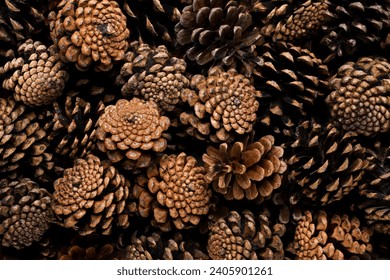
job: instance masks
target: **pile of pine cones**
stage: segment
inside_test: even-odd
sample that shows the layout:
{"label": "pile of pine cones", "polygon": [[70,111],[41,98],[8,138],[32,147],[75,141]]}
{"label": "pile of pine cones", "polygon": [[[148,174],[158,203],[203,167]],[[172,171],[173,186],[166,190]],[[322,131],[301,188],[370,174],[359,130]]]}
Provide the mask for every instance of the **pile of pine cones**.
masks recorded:
{"label": "pile of pine cones", "polygon": [[116,0],[0,0],[0,259],[355,259],[389,259],[390,236],[390,0]]}

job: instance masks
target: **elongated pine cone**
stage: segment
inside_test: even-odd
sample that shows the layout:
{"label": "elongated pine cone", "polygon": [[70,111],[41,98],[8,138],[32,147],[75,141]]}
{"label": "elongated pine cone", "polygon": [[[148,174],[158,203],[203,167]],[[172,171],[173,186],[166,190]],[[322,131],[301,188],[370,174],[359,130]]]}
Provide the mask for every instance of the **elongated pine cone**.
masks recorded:
{"label": "elongated pine cone", "polygon": [[246,74],[250,74],[253,67],[251,64],[259,63],[256,60],[255,46],[263,39],[257,27],[254,26],[249,5],[243,1],[236,1],[194,0],[191,4],[185,7],[182,12],[179,23],[175,27],[176,39],[179,46],[186,50],[186,56],[190,61],[194,61],[200,65],[210,64],[224,66],[235,68],[243,63],[246,70]]}
{"label": "elongated pine cone", "polygon": [[62,94],[65,84],[68,79],[68,73],[64,69],[64,65],[59,59],[59,54],[55,52],[54,46],[47,47],[40,42],[29,39],[20,46],[18,50],[20,56],[6,63],[0,70],[0,74],[11,74],[4,80],[2,85],[4,89],[13,91],[15,100],[20,101],[31,107],[51,104]]}
{"label": "elongated pine cone", "polygon": [[134,163],[137,167],[145,167],[151,164],[151,160],[150,155],[144,152],[151,150],[158,153],[164,151],[167,145],[167,141],[163,136],[163,132],[168,129],[170,122],[169,118],[165,116],[160,116],[158,106],[152,101],[144,101],[137,98],[134,98],[129,101],[121,98],[116,104],[107,106],[104,113],[99,119],[96,135],[99,140],[97,144],[100,150],[107,153],[110,160],[114,163],[127,159]]}
{"label": "elongated pine cone", "polygon": [[73,62],[80,71],[86,71],[93,63],[97,71],[109,71],[113,66],[113,61],[118,61],[123,59],[128,46],[127,40],[130,34],[126,26],[126,17],[122,12],[117,1],[107,0],[98,1],[96,0],[62,0],[57,7],[57,11],[52,11],[49,15],[51,37],[54,43],[58,48],[60,53],[60,58],[65,62]]}
{"label": "elongated pine cone", "polygon": [[0,174],[7,174],[7,178],[14,177],[14,173],[25,168],[24,174],[33,171],[32,176],[37,177],[45,173],[45,170],[49,170],[53,167],[52,156],[47,150],[48,144],[45,139],[46,133],[40,125],[34,112],[30,111],[28,107],[20,103],[16,103],[12,96],[7,99],[0,98]]}
{"label": "elongated pine cone", "polygon": [[54,216],[53,212],[51,209],[52,196],[44,189],[39,187],[38,184],[26,178],[12,181],[3,178],[0,182],[0,239],[2,239],[2,246],[20,249],[30,246],[35,242],[40,241],[42,237],[49,228]]}
{"label": "elongated pine cone", "polygon": [[316,260],[325,260],[330,259],[334,260],[353,259],[363,259],[367,258],[372,249],[370,242],[370,237],[373,233],[365,228],[361,227],[360,222],[356,217],[348,217],[348,215],[332,215],[330,218],[325,211],[321,210],[315,215],[308,210],[299,222],[295,231],[294,246],[296,257],[298,259],[308,260],[312,259]]}
{"label": "elongated pine cone", "polygon": [[378,232],[386,234],[390,234],[390,147],[385,148],[379,148],[376,150],[370,150],[369,160],[371,165],[367,170],[363,179],[364,183],[359,186],[359,192],[362,197],[362,202],[357,206],[364,210],[365,218],[372,229]]}
{"label": "elongated pine cone", "polygon": [[183,90],[189,88],[189,81],[185,76],[186,64],[184,60],[174,57],[170,54],[165,46],[161,45],[156,48],[152,48],[146,44],[139,44],[137,40],[131,44],[125,58],[126,63],[122,67],[121,72],[117,79],[117,84],[123,85],[121,91],[125,97],[136,96],[145,100],[152,100],[158,105],[161,110],[169,111],[173,111],[181,101],[181,94]]}
{"label": "elongated pine cone", "polygon": [[257,199],[261,201],[270,196],[274,190],[280,187],[282,183],[283,174],[287,168],[287,164],[282,160],[283,152],[284,152],[282,147],[274,145],[274,136],[268,135],[253,143],[237,142],[231,145],[224,143],[220,144],[219,149],[209,146],[206,154],[203,154],[202,158],[205,164],[206,176],[207,181],[212,183],[213,188],[216,192],[221,193],[229,200],[235,199],[239,200],[246,198],[250,200]]}
{"label": "elongated pine cone", "polygon": [[[205,177],[205,171],[203,167],[197,166],[197,162],[195,158],[184,153],[177,155],[163,155],[160,160],[159,169],[159,177],[152,177],[148,182],[149,191],[156,197],[158,203],[153,209],[154,220],[152,221],[152,225],[156,226],[164,231],[168,231],[172,228],[171,223],[178,229],[189,228],[198,225],[202,216],[207,214],[209,210],[209,202],[211,198],[212,192],[207,183]],[[157,178],[161,177],[161,181]]]}
{"label": "elongated pine cone", "polygon": [[295,134],[295,141],[287,146],[291,148],[287,150],[287,163],[292,171],[289,174],[289,181],[296,189],[295,199],[299,199],[303,196],[307,197],[309,203],[314,204],[318,203],[324,205],[340,200],[360,184],[365,171],[369,164],[366,151],[357,141],[353,132],[343,133],[336,129],[333,125],[329,124],[325,127],[313,121],[305,121],[297,127]]}
{"label": "elongated pine cone", "polygon": [[280,260],[284,258],[284,253],[283,244],[281,238],[285,233],[286,229],[285,225],[277,223],[273,226],[269,219],[270,213],[266,211],[261,213],[257,216],[248,210],[243,210],[240,215],[237,211],[231,211],[227,218],[221,218],[216,222],[210,226],[210,232],[208,240],[208,252],[211,259],[216,260],[231,260],[254,259],[264,259],[271,260],[278,259]]}
{"label": "elongated pine cone", "polygon": [[318,98],[327,93],[328,79],[329,75],[327,66],[309,50],[291,44],[291,43],[280,42],[273,44],[263,44],[263,53],[261,57],[264,61],[263,65],[256,67],[256,71],[254,75],[255,82],[254,83],[256,89],[260,91],[259,108],[257,113],[259,118],[262,123],[273,128],[278,133],[297,124],[310,113]]}
{"label": "elongated pine cone", "polygon": [[129,225],[128,216],[125,210],[126,200],[129,194],[130,183],[123,175],[119,174],[115,168],[107,162],[101,162],[99,158],[89,153],[85,159],[77,159],[73,167],[65,170],[63,176],[54,182],[54,200],[52,204],[52,208],[62,223],[64,227],[77,229],[81,235],[87,235],[99,230],[104,235],[109,235],[114,224],[126,229]]}
{"label": "elongated pine cone", "polygon": [[330,79],[330,85],[334,91],[328,96],[326,100],[331,109],[331,114],[333,118],[333,123],[339,127],[347,131],[353,131],[366,136],[371,136],[383,132],[389,131],[390,123],[390,64],[385,58],[377,57],[362,57],[356,62],[349,62],[340,67],[337,74]]}
{"label": "elongated pine cone", "polygon": [[256,121],[256,114],[259,104],[256,98],[258,93],[247,78],[242,75],[237,73],[236,69],[231,69],[226,72],[220,67],[214,67],[209,70],[208,76],[196,75],[192,78],[191,83],[192,90],[185,90],[182,95],[183,101],[187,102],[193,108],[194,112],[184,112],[180,114],[180,119],[183,124],[191,126],[187,129],[187,133],[196,137],[202,140],[209,138],[214,142],[230,142],[237,134],[241,135],[252,131],[254,122]]}

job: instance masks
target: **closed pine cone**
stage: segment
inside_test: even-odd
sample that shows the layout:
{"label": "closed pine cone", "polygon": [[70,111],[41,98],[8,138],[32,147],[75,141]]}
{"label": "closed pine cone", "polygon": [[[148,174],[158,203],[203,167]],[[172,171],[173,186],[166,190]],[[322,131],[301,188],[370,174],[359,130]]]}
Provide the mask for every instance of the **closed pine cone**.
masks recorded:
{"label": "closed pine cone", "polygon": [[114,223],[123,228],[129,227],[128,216],[124,211],[129,192],[130,183],[123,175],[119,174],[117,170],[107,162],[101,162],[99,158],[89,153],[85,159],[77,159],[73,167],[65,170],[62,178],[57,179],[54,183],[54,200],[52,204],[52,208],[64,227],[77,229],[81,235],[87,235],[97,231],[101,231],[103,235],[110,235]]}
{"label": "closed pine cone", "polygon": [[0,69],[0,74],[10,76],[3,81],[3,88],[14,92],[14,97],[16,101],[20,101],[27,105],[32,107],[37,106],[48,105],[55,101],[61,95],[68,77],[68,73],[64,69],[64,65],[59,59],[59,55],[55,51],[54,46],[47,47],[40,42],[29,39],[19,47],[18,52],[20,56],[8,62]]}
{"label": "closed pine cone", "polygon": [[390,64],[385,58],[377,57],[362,57],[356,62],[349,62],[340,67],[337,74],[330,79],[330,85],[334,91],[328,96],[326,100],[331,109],[334,124],[347,131],[353,131],[366,136],[370,136],[389,131],[390,123]]}
{"label": "closed pine cone", "polygon": [[240,200],[244,198],[251,200],[256,199],[260,201],[271,196],[272,192],[281,186],[283,175],[287,168],[286,163],[282,160],[283,152],[283,148],[279,146],[274,146],[274,136],[268,135],[252,143],[235,142],[232,146],[225,143],[219,145],[219,149],[209,146],[206,154],[203,154],[202,158],[205,163],[206,175],[206,179],[211,182],[215,191],[223,194],[229,200],[235,199]]}
{"label": "closed pine cone", "polygon": [[44,189],[39,187],[38,184],[26,178],[12,181],[3,178],[0,182],[0,236],[2,240],[2,246],[20,249],[30,246],[35,242],[40,241],[42,237],[49,228],[54,216],[51,208],[52,196]]}
{"label": "closed pine cone", "polygon": [[173,111],[181,101],[181,94],[183,90],[189,88],[189,80],[185,77],[186,65],[185,61],[181,59],[172,56],[164,45],[153,48],[146,44],[141,44],[137,41],[131,44],[128,52],[125,58],[126,63],[122,67],[121,72],[117,79],[117,84],[123,85],[121,91],[125,97],[136,96],[145,100],[152,100],[158,105],[161,110],[168,111]]}
{"label": "closed pine cone", "polygon": [[297,259],[309,260],[311,259],[324,260],[328,259],[337,260],[366,258],[368,254],[372,251],[372,246],[369,242],[372,234],[368,229],[361,227],[360,222],[356,217],[348,217],[348,215],[336,215],[329,216],[325,211],[321,210],[315,214],[307,210],[305,214],[299,222],[295,232],[294,245],[293,245]]}
{"label": "closed pine cone", "polygon": [[127,38],[129,37],[130,33],[126,26],[126,18],[116,1],[108,0],[97,1],[95,0],[63,0],[58,5],[56,11],[52,11],[49,15],[51,37],[55,45],[59,50],[61,59],[65,62],[70,62],[75,63],[76,67],[82,71],[87,70],[93,63],[97,71],[109,71],[113,66],[113,61],[118,61],[123,59],[128,46]]}
{"label": "closed pine cone", "polygon": [[166,150],[167,142],[162,133],[169,128],[170,122],[169,118],[164,116],[160,116],[158,106],[152,101],[144,101],[137,98],[134,98],[129,101],[121,98],[115,105],[110,105],[105,108],[105,111],[98,121],[98,126],[96,134],[98,141],[97,145],[100,150],[107,153],[109,159],[114,163],[124,160],[124,164],[129,166],[125,169],[131,169],[134,167],[146,167],[151,164],[151,159],[150,154],[145,152],[151,150],[158,153]]}
{"label": "closed pine cone", "polygon": [[256,121],[256,114],[259,104],[256,99],[258,93],[247,78],[242,75],[237,73],[236,69],[231,69],[226,72],[220,67],[213,67],[209,72],[207,77],[202,75],[196,75],[192,78],[191,83],[192,90],[184,90],[182,96],[183,101],[187,102],[193,108],[193,112],[184,112],[180,114],[180,119],[183,124],[191,126],[187,129],[187,133],[196,137],[202,140],[209,138],[214,142],[231,142],[236,135],[240,135],[248,133],[252,131],[254,122]]}

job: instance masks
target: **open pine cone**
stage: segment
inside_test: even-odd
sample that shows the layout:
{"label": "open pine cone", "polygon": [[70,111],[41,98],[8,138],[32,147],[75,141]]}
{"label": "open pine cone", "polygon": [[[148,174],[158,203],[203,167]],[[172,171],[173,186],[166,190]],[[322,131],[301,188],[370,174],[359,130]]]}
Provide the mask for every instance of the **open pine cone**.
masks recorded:
{"label": "open pine cone", "polygon": [[251,200],[256,199],[260,202],[271,195],[273,191],[281,186],[283,174],[287,168],[286,163],[281,159],[283,155],[283,148],[274,145],[274,136],[267,135],[255,142],[251,143],[236,142],[230,146],[226,143],[220,144],[219,149],[209,146],[206,154],[203,154],[202,158],[205,163],[206,179],[211,182],[215,191],[223,194],[229,200],[235,199],[240,200],[244,198]]}
{"label": "open pine cone", "polygon": [[291,148],[286,148],[288,156],[287,163],[292,171],[289,174],[289,181],[295,188],[297,200],[306,195],[309,203],[318,203],[322,205],[328,204],[341,199],[349,193],[360,184],[363,175],[369,164],[366,151],[357,141],[353,132],[343,133],[336,129],[333,125],[329,124],[325,127],[313,121],[305,121],[297,127],[294,137],[297,140],[287,145]]}
{"label": "open pine cone", "polygon": [[125,210],[126,200],[129,194],[130,183],[123,175],[119,174],[115,168],[107,162],[101,162],[99,158],[89,153],[85,159],[77,159],[73,167],[65,170],[62,178],[57,179],[54,183],[54,199],[52,206],[55,213],[64,227],[77,229],[81,235],[87,235],[97,231],[101,231],[103,235],[109,235],[114,224],[126,229],[129,225],[128,216]]}
{"label": "open pine cone", "polygon": [[196,137],[202,140],[209,138],[214,142],[231,142],[236,134],[241,135],[252,131],[254,122],[256,121],[256,112],[259,104],[256,98],[258,93],[247,78],[242,75],[237,73],[236,69],[231,69],[226,72],[220,67],[213,67],[209,72],[207,77],[200,75],[196,75],[192,78],[191,83],[192,90],[184,90],[182,95],[183,101],[187,102],[192,107],[194,112],[181,112],[180,119],[184,125],[190,125],[191,127],[187,129],[187,133]]}
{"label": "open pine cone", "polygon": [[68,73],[64,69],[64,65],[59,59],[59,54],[55,52],[54,46],[47,47],[40,42],[29,39],[19,47],[18,52],[20,56],[6,63],[0,70],[0,75],[10,76],[4,80],[2,85],[4,89],[13,91],[15,100],[20,101],[31,107],[51,104],[61,95],[68,77]]}
{"label": "open pine cone", "polygon": [[328,96],[326,100],[331,109],[331,114],[333,118],[333,123],[339,127],[347,131],[353,131],[366,136],[371,136],[383,132],[389,131],[390,125],[390,64],[385,58],[377,57],[362,57],[356,62],[349,62],[340,67],[337,74],[330,79],[330,85],[334,91]]}
{"label": "open pine cone", "polygon": [[123,59],[128,46],[127,38],[129,37],[130,33],[126,26],[126,17],[122,12],[117,1],[107,0],[98,1],[94,0],[63,0],[58,5],[56,11],[52,11],[49,15],[51,37],[55,46],[59,49],[61,61],[74,63],[79,71],[86,71],[93,63],[97,71],[109,71],[113,66],[113,61],[118,61]]}
{"label": "open pine cone", "polygon": [[186,65],[185,61],[181,59],[172,56],[164,45],[153,48],[146,44],[141,44],[137,41],[131,44],[129,50],[126,54],[125,59],[126,63],[122,67],[121,72],[117,79],[117,84],[122,86],[121,93],[127,97],[136,96],[145,100],[152,100],[159,106],[160,110],[169,111],[173,111],[181,101],[181,94],[184,89],[189,88],[189,80],[185,77]]}
{"label": "open pine cone", "polygon": [[49,228],[54,216],[51,208],[52,196],[44,189],[39,187],[38,184],[26,178],[11,181],[6,179],[0,180],[0,239],[2,239],[2,246],[20,249],[30,246],[35,242],[38,242]]}
{"label": "open pine cone", "polygon": [[297,259],[302,259],[306,260],[315,259],[322,260],[331,259],[335,260],[367,258],[369,254],[372,250],[372,246],[369,242],[372,234],[368,229],[361,227],[360,222],[355,216],[351,218],[346,215],[334,215],[330,217],[326,212],[322,210],[315,214],[307,211],[298,224],[295,233],[294,243],[293,245]]}

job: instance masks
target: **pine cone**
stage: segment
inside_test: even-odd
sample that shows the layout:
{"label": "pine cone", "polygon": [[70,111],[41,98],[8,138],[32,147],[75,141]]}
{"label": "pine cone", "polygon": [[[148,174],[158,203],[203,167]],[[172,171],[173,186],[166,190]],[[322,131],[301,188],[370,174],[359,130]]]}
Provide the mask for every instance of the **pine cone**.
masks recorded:
{"label": "pine cone", "polygon": [[356,53],[359,49],[368,48],[375,48],[379,47],[379,42],[381,38],[381,33],[386,29],[390,27],[390,0],[358,0],[354,1],[344,0],[329,0],[328,15],[330,19],[322,27],[323,33],[320,43],[326,47],[330,53],[325,60],[327,62],[337,57],[347,56]]}
{"label": "pine cone", "polygon": [[36,114],[22,104],[15,102],[11,96],[7,99],[0,98],[0,174],[7,174],[8,178],[15,178],[17,170],[23,170],[24,175],[32,170],[31,176],[36,178],[44,174],[46,170],[50,170],[53,166],[51,160],[53,156],[46,151],[49,144],[45,141],[46,133],[40,126],[37,120]]}
{"label": "pine cone", "polygon": [[340,67],[337,74],[330,79],[330,84],[334,91],[328,96],[326,100],[331,109],[331,114],[333,118],[333,123],[338,126],[347,131],[353,131],[366,136],[371,136],[383,132],[389,131],[390,121],[390,65],[386,59],[379,57],[375,58],[367,57],[361,57],[356,63],[349,62]]}
{"label": "pine cone", "polygon": [[115,259],[115,250],[112,244],[105,244],[98,247],[81,247],[77,245],[72,245],[68,247],[64,247],[58,254],[58,260],[111,260]]}
{"label": "pine cone", "polygon": [[54,101],[61,95],[68,77],[68,73],[64,70],[64,65],[59,59],[59,55],[55,51],[53,46],[47,47],[40,42],[29,39],[19,47],[18,52],[20,56],[6,63],[0,70],[0,75],[6,74],[11,70],[9,77],[4,80],[2,85],[4,89],[13,91],[15,100],[20,101],[31,107],[51,104]]}
{"label": "pine cone", "polygon": [[130,183],[123,175],[119,174],[117,170],[107,162],[101,162],[99,158],[91,154],[84,159],[77,159],[73,168],[66,169],[62,178],[57,179],[54,183],[54,199],[52,207],[65,227],[77,229],[81,235],[88,235],[100,229],[103,235],[110,235],[114,223],[123,228],[129,227],[128,215],[125,211],[126,200],[129,194]]}
{"label": "pine cone", "polygon": [[192,126],[187,129],[187,133],[196,137],[204,141],[208,137],[214,142],[231,142],[237,134],[241,135],[252,131],[254,122],[256,121],[256,112],[259,105],[256,99],[258,93],[251,84],[249,80],[232,68],[225,73],[220,67],[213,67],[209,72],[208,76],[196,75],[192,78],[191,83],[193,90],[184,90],[181,98],[192,107],[194,111],[189,113],[185,112],[181,113],[180,119],[183,124]]}
{"label": "pine cone", "polygon": [[224,1],[194,0],[191,5],[186,6],[183,10],[180,18],[180,22],[175,26],[175,31],[177,43],[186,51],[186,56],[189,60],[194,61],[199,65],[204,65],[209,63],[215,65],[226,66],[229,68],[235,68],[242,63],[244,66],[246,75],[250,76],[253,66],[259,62],[255,50],[255,45],[263,40],[258,28],[254,26],[251,14],[250,15],[251,7],[243,1]]}
{"label": "pine cone", "polygon": [[207,149],[207,154],[203,154],[202,158],[205,163],[206,175],[207,182],[212,182],[215,191],[223,194],[229,200],[235,199],[240,200],[244,198],[251,200],[256,199],[261,201],[270,197],[273,191],[281,186],[283,173],[287,170],[287,164],[281,159],[283,155],[283,148],[274,145],[274,136],[268,135],[255,142],[249,144],[241,142],[236,142],[229,147],[227,143],[220,144],[219,149],[209,146]]}
{"label": "pine cone", "polygon": [[371,232],[365,228],[361,228],[359,220],[355,217],[350,218],[346,215],[334,215],[330,218],[325,211],[320,210],[316,215],[307,210],[295,230],[294,247],[297,259],[318,259],[322,260],[331,259],[335,260],[352,259],[366,258],[368,253],[372,251],[372,245],[369,243]]}
{"label": "pine cone", "polygon": [[160,110],[173,111],[180,102],[181,93],[184,89],[189,88],[189,81],[185,76],[186,64],[183,60],[172,56],[168,51],[166,47],[162,45],[154,49],[146,44],[139,44],[137,40],[130,45],[130,49],[125,58],[126,62],[121,69],[121,73],[117,79],[117,84],[123,86],[121,91],[124,96],[129,97],[134,95],[148,101],[152,100],[159,106]]}
{"label": "pine cone", "polygon": [[305,121],[297,127],[295,134],[295,142],[288,144],[292,149],[287,149],[288,158],[287,163],[291,170],[289,177],[290,182],[296,189],[295,199],[299,200],[302,195],[306,196],[311,203],[325,205],[341,199],[348,194],[356,187],[360,184],[363,175],[369,164],[366,151],[354,138],[355,134],[348,132],[344,134],[330,124],[324,127],[313,121]]}
{"label": "pine cone", "polygon": [[148,184],[149,190],[158,201],[153,208],[154,219],[151,224],[165,231],[171,230],[171,221],[177,229],[189,228],[198,225],[202,215],[206,215],[209,210],[209,203],[212,193],[207,184],[205,178],[205,171],[203,167],[197,165],[197,160],[193,157],[182,153],[178,155],[165,155],[160,159],[159,170],[159,175],[161,182],[157,176],[149,179]]}
{"label": "pine cone", "polygon": [[30,246],[35,242],[38,242],[49,228],[54,216],[50,206],[52,198],[50,194],[44,189],[39,187],[38,184],[26,178],[27,179],[18,179],[14,181],[9,181],[3,178],[0,182],[0,235],[2,235],[2,246],[11,247],[18,249]]}
{"label": "pine cone", "polygon": [[117,1],[107,0],[98,1],[92,0],[62,0],[57,7],[57,11],[52,11],[49,15],[51,37],[54,43],[59,49],[61,60],[65,62],[73,62],[80,71],[86,71],[93,63],[97,71],[109,71],[113,66],[113,61],[122,60],[128,47],[127,39],[130,33],[126,26],[126,17],[122,12]]}
{"label": "pine cone", "polygon": [[166,150],[167,142],[162,133],[169,128],[170,122],[168,117],[160,116],[157,105],[152,101],[143,101],[135,97],[129,101],[124,99],[119,100],[116,104],[107,106],[104,113],[99,119],[96,134],[98,141],[97,145],[100,150],[107,153],[109,159],[114,163],[120,162],[124,159],[125,162],[123,167],[127,169],[132,169],[135,167],[146,167],[151,164],[151,156],[146,152],[152,150],[155,152],[161,152]]}
{"label": "pine cone", "polygon": [[250,210],[244,210],[241,215],[235,211],[231,211],[228,217],[220,219],[215,223],[211,227],[208,243],[208,250],[210,258],[214,260],[230,260],[253,259],[265,259],[269,260],[278,259],[280,260],[284,258],[283,244],[281,238],[285,234],[286,227],[281,224],[272,225],[269,219],[270,212],[266,211],[261,213],[256,217]]}
{"label": "pine cone", "polygon": [[287,129],[295,125],[311,111],[316,101],[327,92],[327,80],[329,75],[327,66],[310,51],[288,43],[281,42],[272,44],[265,43],[263,47],[263,54],[261,57],[264,62],[262,66],[257,67],[254,75],[255,81],[255,86],[260,92],[259,108],[257,113],[262,123],[273,128],[278,134],[281,129]]}

